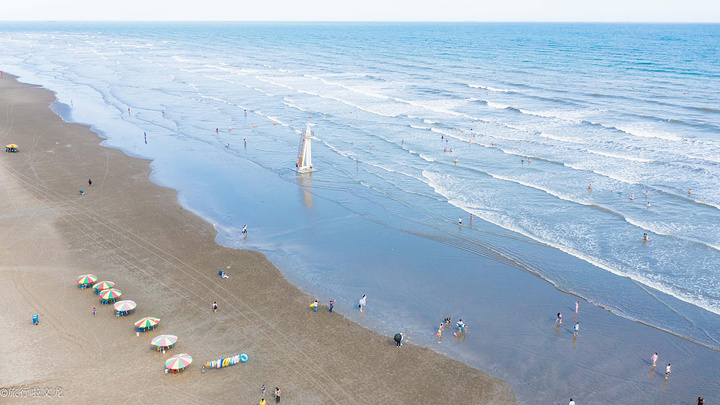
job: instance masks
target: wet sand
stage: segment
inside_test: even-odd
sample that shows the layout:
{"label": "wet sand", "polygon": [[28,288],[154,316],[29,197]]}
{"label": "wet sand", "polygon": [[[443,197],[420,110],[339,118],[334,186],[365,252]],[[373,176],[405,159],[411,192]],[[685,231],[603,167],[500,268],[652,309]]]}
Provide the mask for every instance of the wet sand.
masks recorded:
{"label": "wet sand", "polygon": [[[369,331],[337,314],[330,314],[324,304],[316,314],[308,306],[314,299],[296,288],[260,253],[217,246],[213,227],[177,204],[177,192],[151,183],[149,162],[100,145],[102,139],[87,127],[64,122],[48,108],[55,98],[50,91],[19,83],[6,74],[0,81],[0,125],[3,142],[20,144],[20,153],[3,155],[0,164],[0,302],[4,327],[0,329],[4,359],[0,364],[0,387],[30,398],[58,395],[56,388],[62,388],[62,400],[77,403],[258,403],[262,384],[268,386],[268,401],[275,386],[282,388],[283,403],[313,404],[434,403],[515,404],[515,398],[507,383],[427,349],[408,344],[397,350],[391,338]],[[74,277],[90,272],[115,283],[124,296],[139,303],[134,316],[116,318],[111,306],[103,307],[92,291],[76,288]],[[164,374],[164,359],[177,353],[189,353],[196,360],[181,375]],[[250,362],[218,370],[200,371],[206,361],[247,352]],[[179,343],[165,355],[151,349],[150,340],[162,332],[179,335]],[[147,315],[162,318],[157,330],[136,336],[132,322]],[[217,272],[229,265],[229,279],[219,279]],[[40,324],[34,327],[30,317],[40,314]],[[211,302],[218,301],[219,313],[212,313]],[[92,316],[91,306],[99,307],[97,317]]]}

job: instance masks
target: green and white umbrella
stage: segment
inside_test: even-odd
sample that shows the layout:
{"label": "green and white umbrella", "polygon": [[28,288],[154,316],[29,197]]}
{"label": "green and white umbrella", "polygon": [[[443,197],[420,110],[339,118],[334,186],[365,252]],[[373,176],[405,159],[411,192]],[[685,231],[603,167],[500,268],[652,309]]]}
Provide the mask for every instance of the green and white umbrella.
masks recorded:
{"label": "green and white umbrella", "polygon": [[163,334],[156,337],[152,339],[151,343],[153,346],[160,347],[169,347],[175,344],[178,340],[177,336],[173,335],[167,335]]}
{"label": "green and white umbrella", "polygon": [[174,370],[179,370],[184,368],[191,364],[193,359],[190,355],[185,353],[172,356],[166,361],[165,365],[167,369]]}
{"label": "green and white umbrella", "polygon": [[116,311],[126,312],[135,309],[136,305],[137,305],[134,301],[128,300],[122,300],[122,301],[115,302],[114,307]]}

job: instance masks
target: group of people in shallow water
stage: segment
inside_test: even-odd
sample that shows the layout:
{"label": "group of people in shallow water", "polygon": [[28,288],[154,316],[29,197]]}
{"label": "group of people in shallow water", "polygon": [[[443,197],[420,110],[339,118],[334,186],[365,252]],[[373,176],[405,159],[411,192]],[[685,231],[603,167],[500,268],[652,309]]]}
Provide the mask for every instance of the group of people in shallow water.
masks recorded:
{"label": "group of people in shallow water", "polygon": [[[456,324],[456,331],[453,332],[453,337],[459,340],[458,342],[465,340],[466,336],[467,329],[467,325],[460,318]],[[449,329],[452,321],[450,317],[446,317],[444,321],[440,323],[439,327],[436,333],[438,339],[438,343],[442,343],[442,338],[444,329]]]}

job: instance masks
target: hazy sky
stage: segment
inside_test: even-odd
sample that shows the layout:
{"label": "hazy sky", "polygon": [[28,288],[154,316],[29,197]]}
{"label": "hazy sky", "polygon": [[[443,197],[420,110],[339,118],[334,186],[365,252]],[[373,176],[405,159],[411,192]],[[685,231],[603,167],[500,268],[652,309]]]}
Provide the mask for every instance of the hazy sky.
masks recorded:
{"label": "hazy sky", "polygon": [[206,20],[237,21],[631,21],[654,22],[720,22],[720,0],[474,0],[363,0],[359,1],[321,0],[124,0],[117,1],[97,0],[6,0],[0,7],[0,20]]}

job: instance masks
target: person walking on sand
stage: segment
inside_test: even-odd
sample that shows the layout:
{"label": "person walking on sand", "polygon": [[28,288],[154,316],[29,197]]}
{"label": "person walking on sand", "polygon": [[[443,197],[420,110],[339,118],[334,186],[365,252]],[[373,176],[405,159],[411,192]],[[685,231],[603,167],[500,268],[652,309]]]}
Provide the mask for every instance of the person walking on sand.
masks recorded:
{"label": "person walking on sand", "polygon": [[264,397],[266,390],[266,386],[263,384],[261,388],[261,392]]}
{"label": "person walking on sand", "polygon": [[318,301],[316,300],[309,306],[312,307],[314,312],[317,312],[318,306]]}
{"label": "person walking on sand", "polygon": [[666,368],[665,379],[666,380],[668,380],[669,375],[671,372],[671,364],[669,363]]}
{"label": "person walking on sand", "polygon": [[89,186],[92,186],[92,181],[90,178],[88,181]]}
{"label": "person walking on sand", "polygon": [[330,300],[329,305],[329,312],[331,313],[333,312],[335,300]]}
{"label": "person walking on sand", "polygon": [[275,389],[275,396],[276,404],[279,403],[280,403],[281,395],[281,391],[277,386]]}
{"label": "person walking on sand", "polygon": [[576,322],[576,325],[574,327],[574,336],[578,336],[579,334],[579,322]]}
{"label": "person walking on sand", "polygon": [[577,315],[579,308],[579,301],[576,301],[575,304],[575,312]]}
{"label": "person walking on sand", "polygon": [[652,365],[654,367],[656,366],[656,362],[657,362],[659,356],[658,355],[656,351],[651,357]]}
{"label": "person walking on sand", "polygon": [[562,315],[561,313],[557,313],[556,324],[558,324],[558,325],[562,324]]}
{"label": "person walking on sand", "polygon": [[97,309],[94,305],[92,308],[92,310],[93,316],[96,317]]}
{"label": "person walking on sand", "polygon": [[366,296],[364,293],[362,297],[359,301],[359,308],[360,312],[363,312],[366,305]]}
{"label": "person walking on sand", "polygon": [[264,398],[262,398],[259,403],[259,405],[266,405],[266,402]]}
{"label": "person walking on sand", "polygon": [[218,307],[216,300],[215,302],[213,302],[212,306],[214,313],[217,313]]}
{"label": "person walking on sand", "polygon": [[396,343],[396,347],[401,347],[404,334],[402,333],[398,333],[394,335],[394,340]]}

